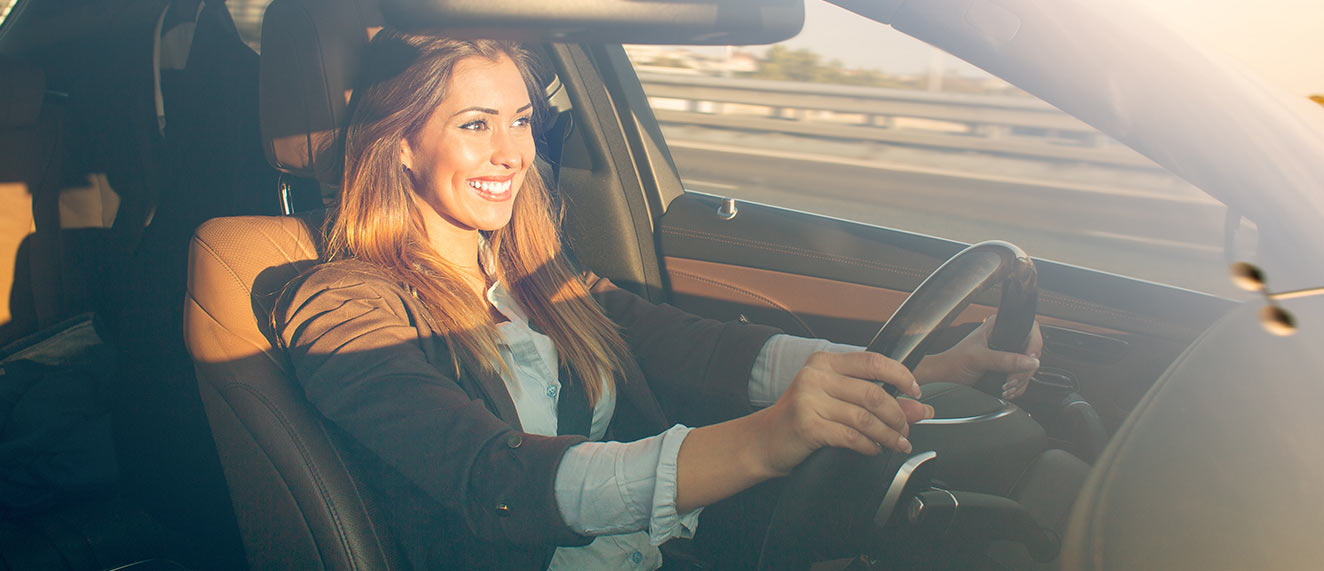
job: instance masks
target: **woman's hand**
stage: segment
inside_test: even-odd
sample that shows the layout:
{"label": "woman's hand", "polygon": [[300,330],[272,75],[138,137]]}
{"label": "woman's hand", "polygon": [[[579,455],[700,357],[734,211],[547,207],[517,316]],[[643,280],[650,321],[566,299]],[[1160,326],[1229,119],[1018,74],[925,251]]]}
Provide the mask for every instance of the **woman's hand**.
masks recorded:
{"label": "woman's hand", "polygon": [[789,389],[771,406],[744,417],[690,431],[677,455],[677,510],[683,512],[718,501],[762,481],[787,474],[816,449],[826,446],[842,447],[873,455],[885,447],[905,453],[912,449],[907,437],[910,423],[933,417],[933,408],[912,399],[891,397],[877,382],[893,385],[906,395],[918,397],[921,391],[914,377],[902,364],[877,354],[865,352],[840,353],[815,352],[796,376]]}
{"label": "woman's hand", "polygon": [[1043,339],[1037,322],[1033,325],[1025,355],[988,349],[988,340],[996,320],[996,316],[990,318],[949,350],[926,357],[913,373],[920,383],[939,382],[953,382],[972,386],[986,372],[1003,372],[1009,375],[1003,386],[1003,398],[1012,399],[1020,397],[1028,387],[1030,378],[1038,368],[1043,345]]}
{"label": "woman's hand", "polygon": [[846,448],[865,454],[878,454],[884,447],[905,453],[910,452],[911,446],[907,438],[910,423],[933,416],[933,408],[911,399],[895,398],[874,381],[892,385],[905,394],[917,398],[921,390],[911,373],[901,364],[884,356],[868,352],[840,353],[818,352],[810,357],[789,388],[773,406],[756,413],[765,424],[758,452],[768,468],[777,475],[785,475],[816,449],[826,446]]}

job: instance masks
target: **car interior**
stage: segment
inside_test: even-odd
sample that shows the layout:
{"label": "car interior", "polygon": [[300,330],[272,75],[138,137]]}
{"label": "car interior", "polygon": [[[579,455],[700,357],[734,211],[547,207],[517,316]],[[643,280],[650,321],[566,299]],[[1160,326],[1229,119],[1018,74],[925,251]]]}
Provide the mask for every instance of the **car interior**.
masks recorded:
{"label": "car interior", "polygon": [[[318,262],[322,222],[338,182],[335,143],[367,42],[381,26],[448,21],[450,34],[479,26],[445,11],[465,4],[355,0],[273,0],[264,16],[260,57],[242,42],[223,0],[143,0],[122,3],[19,0],[0,29],[0,266],[9,297],[0,337],[5,475],[0,478],[0,562],[11,569],[402,569],[408,566],[342,459],[335,434],[304,398],[271,332],[270,309],[286,282]],[[1109,515],[1160,502],[1174,485],[1220,495],[1230,483],[1194,484],[1205,460],[1220,453],[1210,434],[1255,448],[1200,415],[1185,471],[1162,470],[1169,453],[1152,435],[1173,433],[1174,408],[1201,406],[1199,380],[1231,366],[1206,341],[1250,318],[1224,298],[1035,258],[1038,319],[1045,337],[1044,365],[1028,395],[1014,406],[990,396],[946,396],[953,421],[916,426],[917,455],[827,460],[821,472],[755,491],[775,499],[756,516],[774,522],[742,546],[672,545],[668,566],[800,568],[819,558],[892,568],[1133,568],[1136,561],[1194,568],[1190,560],[1139,543],[1159,526]],[[583,265],[644,297],[713,319],[761,323],[795,334],[866,346],[923,282],[967,244],[753,203],[726,218],[723,197],[687,191],[623,47],[586,33],[555,43],[502,16],[520,9],[499,3],[470,15],[524,32],[548,69],[548,91],[555,114],[539,139],[539,157],[566,207],[565,239]],[[948,302],[930,327],[966,333],[999,307],[1001,277]],[[794,25],[796,2],[767,2],[771,15],[763,28],[728,20],[727,40],[774,41]],[[1222,525],[1193,507],[1161,525]],[[698,402],[686,424],[711,423]],[[838,521],[851,532],[828,526],[811,534],[812,521]],[[1260,538],[1266,550],[1296,536]],[[1304,378],[1285,380],[1303,392],[1312,391]],[[1274,402],[1257,406],[1302,407],[1301,402]]]}

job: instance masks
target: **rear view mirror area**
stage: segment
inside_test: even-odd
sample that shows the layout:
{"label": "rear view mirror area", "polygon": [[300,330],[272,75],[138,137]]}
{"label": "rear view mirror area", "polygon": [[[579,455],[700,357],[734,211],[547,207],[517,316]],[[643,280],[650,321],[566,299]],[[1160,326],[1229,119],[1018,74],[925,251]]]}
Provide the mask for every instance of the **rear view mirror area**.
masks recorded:
{"label": "rear view mirror area", "polygon": [[479,37],[509,39],[530,42],[621,43],[724,45],[765,44],[787,39],[800,32],[804,19],[804,0],[566,0],[554,2],[529,2],[525,0],[382,0],[381,7],[385,20],[396,27],[415,32],[428,31],[456,37]]}

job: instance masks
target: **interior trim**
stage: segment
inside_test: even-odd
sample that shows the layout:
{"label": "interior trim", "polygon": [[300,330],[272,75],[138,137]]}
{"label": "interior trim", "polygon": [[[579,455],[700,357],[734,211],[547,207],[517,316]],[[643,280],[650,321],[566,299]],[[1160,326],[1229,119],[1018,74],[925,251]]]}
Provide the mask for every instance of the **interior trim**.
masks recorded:
{"label": "interior trim", "polygon": [[[694,297],[726,303],[761,306],[778,312],[804,327],[808,335],[816,336],[814,321],[824,318],[867,321],[876,324],[884,323],[908,296],[908,292],[823,278],[686,258],[666,257],[664,261],[671,277],[672,292],[675,297]],[[1041,325],[1049,325],[1103,336],[1123,338],[1127,335],[1122,331],[1041,315],[1039,321]],[[955,317],[954,324],[982,321],[996,312],[994,307],[982,304],[972,304]]]}

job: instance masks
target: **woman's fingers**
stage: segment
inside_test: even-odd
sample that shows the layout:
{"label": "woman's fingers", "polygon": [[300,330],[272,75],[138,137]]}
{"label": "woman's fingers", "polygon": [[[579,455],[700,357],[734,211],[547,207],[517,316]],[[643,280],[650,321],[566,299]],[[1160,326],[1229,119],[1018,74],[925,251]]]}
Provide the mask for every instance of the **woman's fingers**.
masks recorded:
{"label": "woman's fingers", "polygon": [[815,407],[817,415],[828,424],[823,444],[850,448],[863,453],[875,453],[881,446],[908,453],[912,448],[906,437],[911,422],[933,417],[932,407],[909,399],[898,399],[887,393],[878,382],[891,384],[916,393],[918,388],[908,370],[894,361],[873,353],[850,353],[846,354],[827,354],[812,360],[806,368],[812,371],[806,380],[820,389],[825,399]]}
{"label": "woman's fingers", "polygon": [[992,350],[988,350],[980,356],[980,364],[983,370],[1001,372],[1012,374],[1031,374],[1039,368],[1039,361],[1037,357],[1025,354],[1014,353]]}
{"label": "woman's fingers", "polygon": [[858,352],[854,353],[816,353],[810,357],[790,387],[773,406],[754,414],[768,422],[760,432],[755,454],[771,473],[784,474],[815,450],[824,446],[844,447],[868,454],[876,454],[884,447],[908,453],[912,447],[905,438],[911,422],[932,416],[932,408],[911,399],[898,399],[887,393],[882,384],[893,386],[908,394],[919,395],[919,389],[913,376],[904,366],[878,354]]}
{"label": "woman's fingers", "polygon": [[842,376],[885,383],[895,387],[905,394],[918,398],[921,394],[921,390],[912,373],[903,365],[898,362],[876,353],[860,351],[861,352],[843,353],[819,352],[812,355],[806,363],[806,368],[824,369]]}

